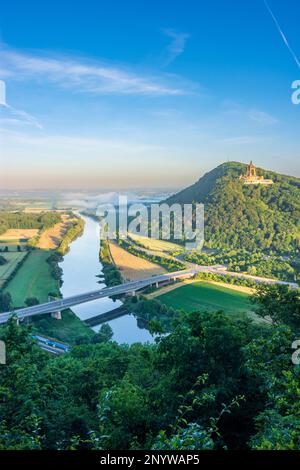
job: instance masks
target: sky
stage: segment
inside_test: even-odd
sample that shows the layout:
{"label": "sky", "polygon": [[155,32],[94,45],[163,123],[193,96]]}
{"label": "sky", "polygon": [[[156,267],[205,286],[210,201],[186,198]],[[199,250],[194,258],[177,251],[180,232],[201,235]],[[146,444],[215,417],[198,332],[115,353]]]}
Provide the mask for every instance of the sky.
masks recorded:
{"label": "sky", "polygon": [[0,85],[0,187],[14,189],[76,189],[182,187],[192,183],[207,171],[228,160],[247,162],[251,159],[259,166],[300,177],[299,125],[300,121],[300,106],[292,103],[292,83],[300,78],[300,4],[298,0],[213,0],[157,1],[135,0],[19,1],[13,1],[1,4]]}

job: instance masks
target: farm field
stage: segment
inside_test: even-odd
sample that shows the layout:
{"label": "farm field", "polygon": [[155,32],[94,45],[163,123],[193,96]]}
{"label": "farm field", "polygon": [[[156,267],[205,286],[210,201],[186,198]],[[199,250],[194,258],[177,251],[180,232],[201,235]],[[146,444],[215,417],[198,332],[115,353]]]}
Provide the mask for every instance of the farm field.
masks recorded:
{"label": "farm field", "polygon": [[189,312],[198,310],[213,311],[223,310],[228,313],[243,313],[252,311],[252,306],[249,297],[246,293],[213,284],[208,282],[199,281],[194,283],[183,286],[168,292],[157,297],[157,299],[169,306],[177,309],[181,309]]}
{"label": "farm field", "polygon": [[63,236],[66,232],[70,221],[68,221],[67,217],[64,217],[62,222],[56,224],[52,227],[43,231],[39,239],[37,246],[38,248],[47,250],[52,249],[56,249],[59,245]]}
{"label": "farm field", "polygon": [[147,260],[141,258],[131,254],[122,248],[118,245],[114,243],[109,243],[111,255],[116,265],[119,269],[122,276],[124,280],[137,280],[142,279],[156,275],[161,274],[166,272],[166,270],[160,266]]}
{"label": "farm field", "polygon": [[23,251],[26,246],[27,246],[27,242],[11,241],[6,242],[4,241],[0,241],[0,252],[7,253],[6,249],[8,249],[8,252],[14,252],[19,251],[19,246]]}
{"label": "farm field", "polygon": [[33,206],[27,207],[25,207],[24,212],[27,213],[32,213],[51,212],[64,212],[64,210],[62,209],[53,209],[50,205],[50,203],[48,207],[44,206],[38,206],[38,202],[37,204],[37,207],[31,207]]}
{"label": "farm field", "polygon": [[8,229],[7,231],[0,235],[0,242],[9,241],[27,240],[31,238],[31,237],[35,237],[39,232],[39,230],[37,229]]}
{"label": "farm field", "polygon": [[132,240],[141,244],[146,248],[153,251],[161,253],[171,253],[179,250],[183,248],[180,245],[163,240],[158,240],[147,237],[141,236],[135,234],[129,233],[129,235]]}
{"label": "farm field", "polygon": [[6,281],[17,266],[27,254],[27,252],[10,251],[8,252],[0,253],[0,255],[4,257],[7,261],[7,263],[3,265],[0,265],[0,288],[1,288],[5,281]]}
{"label": "farm field", "polygon": [[15,308],[24,306],[25,300],[30,297],[36,297],[40,302],[44,302],[48,300],[48,292],[55,292],[59,293],[58,281],[54,279],[51,275],[49,264],[47,262],[50,252],[46,250],[36,250],[31,252],[12,280],[8,284],[5,289],[5,291],[11,294],[13,302]]}

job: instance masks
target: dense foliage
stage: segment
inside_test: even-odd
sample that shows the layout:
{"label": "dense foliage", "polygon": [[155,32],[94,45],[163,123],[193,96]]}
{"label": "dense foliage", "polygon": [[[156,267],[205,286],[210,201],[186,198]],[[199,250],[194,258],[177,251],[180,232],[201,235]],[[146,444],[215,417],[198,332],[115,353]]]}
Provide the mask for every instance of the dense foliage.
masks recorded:
{"label": "dense foliage", "polygon": [[67,230],[62,239],[58,248],[57,247],[57,252],[61,255],[65,255],[68,251],[69,250],[69,246],[73,240],[74,240],[82,234],[84,229],[84,223],[85,225],[84,219],[80,218],[81,217],[76,217],[75,221],[71,222],[69,225]]}
{"label": "dense foliage", "polygon": [[102,264],[102,271],[104,276],[105,284],[109,287],[121,284],[122,282],[122,278],[120,272],[114,263],[110,252],[109,243],[107,239],[102,239],[99,254],[99,258]]}
{"label": "dense foliage", "polygon": [[[218,313],[195,312],[175,319],[171,335],[159,337],[156,344],[119,345],[111,341],[109,331],[104,331],[88,344],[73,347],[70,353],[59,357],[49,356],[35,345],[25,326],[17,326],[14,320],[1,329],[1,338],[5,340],[7,351],[7,366],[2,366],[0,378],[0,449],[75,449],[80,448],[103,449],[123,449],[156,448],[190,449],[245,448],[291,449],[300,448],[299,367],[291,362],[291,346],[299,331],[284,323],[284,318],[278,314],[276,326],[254,323],[243,317],[235,318]],[[288,302],[292,318],[299,301],[288,297],[289,291],[277,294],[276,308],[279,313]],[[266,290],[255,297],[261,310],[268,306],[275,290]]]}
{"label": "dense foliage", "polygon": [[231,250],[227,252],[210,252],[208,253],[204,251],[200,252],[195,250],[187,252],[184,256],[184,260],[192,262],[201,265],[206,265],[208,266],[222,264],[230,271],[237,272],[243,272],[250,275],[255,276],[274,278],[293,282],[299,272],[299,261],[294,257],[287,258],[282,256],[266,254],[260,251],[235,250]]}
{"label": "dense foliage", "polygon": [[234,162],[222,164],[206,174],[196,183],[171,197],[166,201],[170,204],[177,203],[184,203],[201,202],[205,204],[205,247],[221,250],[239,249],[243,248],[248,251],[263,251],[281,254],[285,253],[289,254],[299,252],[300,230],[300,180],[296,178],[278,174],[263,170],[258,170],[259,174],[267,178],[272,178],[274,182],[272,186],[254,185],[244,185],[239,179],[240,174],[245,174],[246,165]]}

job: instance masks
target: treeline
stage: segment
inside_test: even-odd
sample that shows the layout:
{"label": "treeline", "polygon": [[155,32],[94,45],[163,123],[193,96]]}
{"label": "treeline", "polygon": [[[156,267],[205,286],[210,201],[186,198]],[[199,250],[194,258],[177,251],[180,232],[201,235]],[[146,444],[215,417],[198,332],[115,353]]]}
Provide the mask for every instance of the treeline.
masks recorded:
{"label": "treeline", "polygon": [[30,251],[27,251],[25,255],[23,257],[16,265],[13,270],[14,271],[11,271],[9,275],[2,283],[0,291],[1,292],[15,276],[17,272],[21,267],[24,263],[28,257],[30,253]]}
{"label": "treeline", "polygon": [[63,271],[61,267],[57,264],[63,260],[63,256],[59,253],[57,251],[53,251],[49,257],[48,256],[47,261],[49,265],[51,274],[54,279],[59,281],[60,285],[62,285],[62,277]]}
{"label": "treeline", "polygon": [[182,314],[182,312],[166,305],[155,299],[147,299],[143,297],[139,299],[135,296],[126,298],[124,304],[128,311],[132,312],[137,317],[138,321],[142,319],[143,321],[143,326],[147,328],[150,332],[157,333],[163,333],[170,332],[175,321],[179,319]]}
{"label": "treeline", "polygon": [[220,252],[214,253],[201,252],[191,251],[185,254],[184,259],[197,264],[209,266],[210,265],[221,264],[226,265],[229,271],[240,272],[244,272],[247,274],[257,276],[274,278],[286,281],[294,281],[297,271],[295,261],[292,257],[286,259],[285,257],[274,254],[268,254],[258,251],[248,252],[245,250],[231,250],[225,253]]}
{"label": "treeline", "polygon": [[100,247],[99,258],[102,264],[102,270],[105,280],[105,284],[109,287],[121,284],[122,282],[122,278],[120,273],[118,269],[114,263],[111,256],[109,246],[109,241],[106,239],[102,239]]}
{"label": "treeline", "polygon": [[283,286],[260,286],[253,301],[259,315],[271,317],[273,325],[256,324],[247,318],[201,311],[175,317],[170,335],[159,335],[154,344],[119,345],[109,339],[111,335],[102,335],[97,344],[83,344],[73,347],[70,353],[57,357],[51,356],[39,349],[30,336],[26,326],[18,326],[14,320],[0,330],[7,349],[7,363],[0,376],[0,449],[97,449],[101,450],[128,449],[175,449],[180,450],[235,449],[300,449],[300,396],[299,391],[300,367],[291,361],[293,341],[299,338],[300,321],[299,294]]}
{"label": "treeline", "polygon": [[185,264],[178,260],[167,257],[155,255],[150,254],[143,250],[138,248],[134,247],[134,245],[126,240],[119,239],[118,244],[127,251],[132,254],[139,257],[160,265],[168,271],[171,272],[185,269],[186,268]]}
{"label": "treeline", "polygon": [[237,285],[242,286],[253,288],[257,287],[257,282],[256,282],[250,278],[245,278],[232,276],[224,274],[206,273],[198,273],[195,275],[195,279],[204,280],[209,280],[223,282],[233,285]]}
{"label": "treeline", "polygon": [[57,250],[57,251],[60,255],[64,255],[68,252],[70,243],[73,241],[83,233],[85,223],[83,219],[78,217],[75,222],[71,222],[69,227],[68,227],[67,231],[64,235]]}
{"label": "treeline", "polygon": [[0,211],[0,235],[11,228],[18,229],[44,229],[49,228],[53,226],[61,221],[61,217],[59,213],[55,212],[42,212],[37,214],[18,211],[19,212]]}

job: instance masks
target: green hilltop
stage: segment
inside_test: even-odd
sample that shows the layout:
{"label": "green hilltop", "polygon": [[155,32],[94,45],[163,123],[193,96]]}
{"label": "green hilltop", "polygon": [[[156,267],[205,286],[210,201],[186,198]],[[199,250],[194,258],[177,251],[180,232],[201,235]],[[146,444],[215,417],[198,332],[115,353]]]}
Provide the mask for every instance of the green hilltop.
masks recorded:
{"label": "green hilltop", "polygon": [[294,255],[299,252],[300,230],[300,179],[257,168],[257,174],[271,180],[275,183],[269,186],[259,185],[245,185],[238,177],[246,173],[247,165],[236,162],[224,163],[205,174],[197,182],[167,199],[167,204],[200,202],[205,204],[205,247],[221,250],[228,249],[269,251],[275,253]]}

